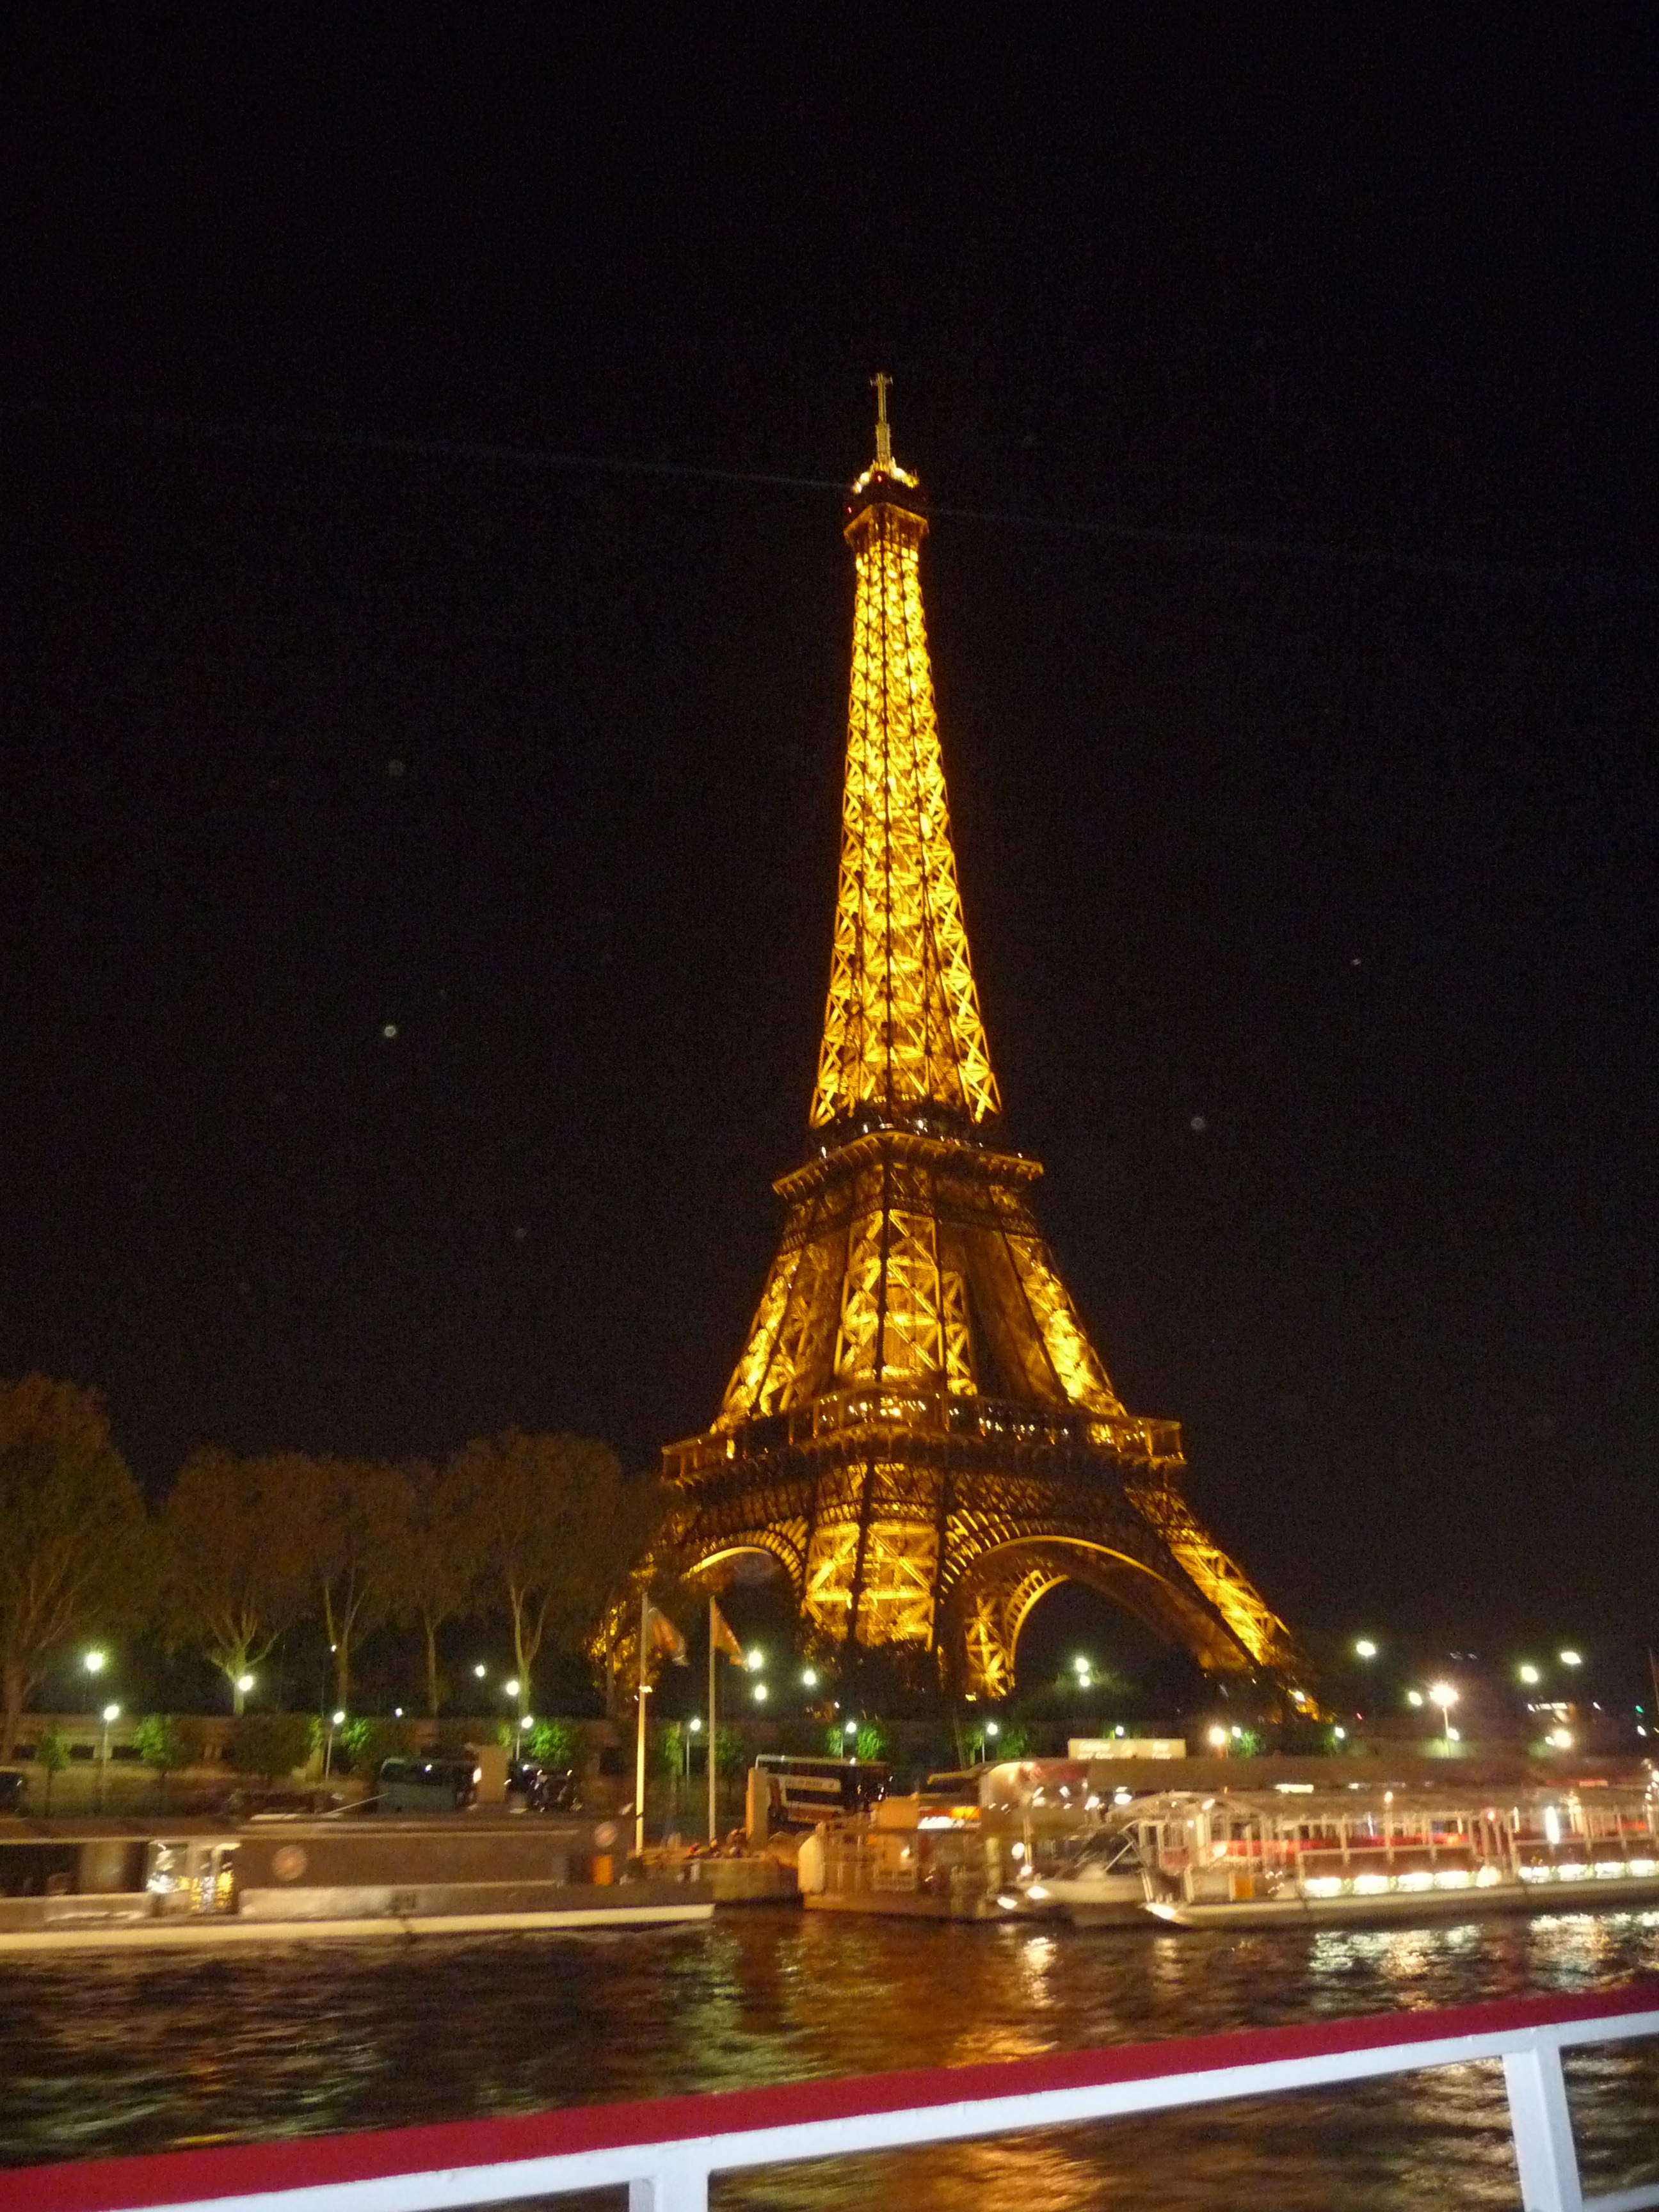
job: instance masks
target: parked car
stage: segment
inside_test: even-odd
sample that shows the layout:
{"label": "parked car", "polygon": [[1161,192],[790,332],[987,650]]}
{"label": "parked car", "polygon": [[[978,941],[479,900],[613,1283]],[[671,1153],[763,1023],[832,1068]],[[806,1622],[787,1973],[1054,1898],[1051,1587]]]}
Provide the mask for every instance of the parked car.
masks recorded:
{"label": "parked car", "polygon": [[414,1811],[439,1813],[465,1810],[475,1803],[481,1771],[471,1756],[459,1759],[395,1757],[383,1760],[378,1771],[376,1808],[387,1812]]}

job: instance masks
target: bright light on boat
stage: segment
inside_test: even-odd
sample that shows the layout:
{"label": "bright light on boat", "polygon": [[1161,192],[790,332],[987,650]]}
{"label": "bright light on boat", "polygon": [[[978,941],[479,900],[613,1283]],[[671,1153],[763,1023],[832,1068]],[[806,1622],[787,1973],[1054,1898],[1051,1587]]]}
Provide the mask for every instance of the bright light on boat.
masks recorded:
{"label": "bright light on boat", "polygon": [[1561,1838],[1561,1823],[1559,1810],[1552,1805],[1544,1808],[1543,1821],[1547,1840],[1553,1846],[1559,1844]]}
{"label": "bright light on boat", "polygon": [[1428,1889],[1432,1887],[1434,1876],[1426,1870],[1414,1870],[1398,1876],[1398,1887],[1401,1891],[1418,1892]]}
{"label": "bright light on boat", "polygon": [[1389,1887],[1389,1877],[1380,1875],[1370,1874],[1355,1876],[1352,1885],[1353,1893],[1358,1896],[1371,1896],[1386,1893]]}
{"label": "bright light on boat", "polygon": [[1328,1898],[1340,1895],[1343,1886],[1340,1878],[1331,1876],[1310,1878],[1303,1884],[1305,1893],[1309,1897]]}
{"label": "bright light on boat", "polygon": [[1433,1877],[1436,1887],[1444,1890],[1454,1890],[1466,1888],[1471,1886],[1473,1877],[1469,1870],[1463,1869],[1449,1869],[1437,1871]]}

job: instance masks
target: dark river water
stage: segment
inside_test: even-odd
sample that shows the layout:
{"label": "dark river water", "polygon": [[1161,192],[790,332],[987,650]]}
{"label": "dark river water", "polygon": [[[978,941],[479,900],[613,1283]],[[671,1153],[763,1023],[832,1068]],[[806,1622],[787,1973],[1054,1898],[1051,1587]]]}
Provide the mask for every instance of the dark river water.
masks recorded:
{"label": "dark river water", "polygon": [[[758,1909],[687,1930],[276,1947],[220,1957],[112,1954],[7,1965],[0,1979],[0,2158],[9,2164],[404,2124],[924,2064],[1006,2059],[1065,2048],[1607,1986],[1659,1968],[1659,1912],[1570,1916],[1382,1931],[1076,1931],[868,1921]],[[723,2208],[888,2207],[932,2212],[1018,2204],[1026,2212],[1090,2207],[1364,2212],[1517,2204],[1499,2070],[1480,2066],[1253,2104],[717,2180],[714,2203]],[[1659,2051],[1638,2046],[1569,2062],[1586,2182],[1600,2191],[1659,2179]]]}

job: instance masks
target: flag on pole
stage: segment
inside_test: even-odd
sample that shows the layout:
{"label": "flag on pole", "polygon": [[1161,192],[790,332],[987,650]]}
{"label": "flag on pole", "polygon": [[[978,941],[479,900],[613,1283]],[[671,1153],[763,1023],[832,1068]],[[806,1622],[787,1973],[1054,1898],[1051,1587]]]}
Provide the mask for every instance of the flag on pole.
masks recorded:
{"label": "flag on pole", "polygon": [[652,1601],[647,1599],[644,1610],[644,1620],[650,1648],[656,1652],[667,1654],[677,1665],[686,1665],[689,1661],[688,1649],[685,1638],[669,1617]]}
{"label": "flag on pole", "polygon": [[710,1599],[710,1631],[712,1647],[740,1664],[744,1662],[744,1656],[742,1646],[714,1601]]}

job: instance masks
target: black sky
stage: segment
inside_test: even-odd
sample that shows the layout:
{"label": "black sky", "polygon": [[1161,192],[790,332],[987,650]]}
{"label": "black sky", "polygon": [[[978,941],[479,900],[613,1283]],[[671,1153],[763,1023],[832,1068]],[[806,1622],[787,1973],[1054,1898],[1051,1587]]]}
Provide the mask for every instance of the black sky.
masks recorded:
{"label": "black sky", "polygon": [[[1188,1424],[1194,1497],[1293,1620],[1650,1633],[1659,1537],[1655,1069],[1656,54],[1647,9],[1152,8],[1058,11],[554,10],[16,9],[8,17],[3,186],[3,797],[0,797],[0,1372],[39,1366],[103,1385],[126,1450],[155,1487],[195,1443],[437,1450],[508,1420],[602,1432],[637,1463],[711,1415],[757,1294],[777,1221],[767,1182],[799,1155],[828,960],[852,582],[833,490],[867,459],[868,374],[892,370],[897,447],[944,507],[924,573],[967,912],[1011,1139],[1047,1162],[1043,1218],[1126,1398]],[[799,488],[568,467],[576,455],[808,480]]]}

